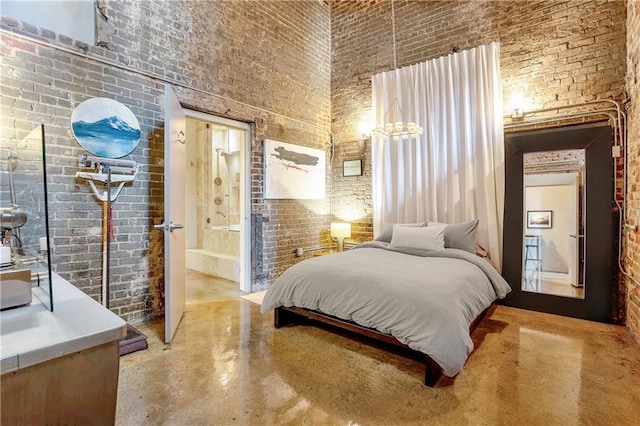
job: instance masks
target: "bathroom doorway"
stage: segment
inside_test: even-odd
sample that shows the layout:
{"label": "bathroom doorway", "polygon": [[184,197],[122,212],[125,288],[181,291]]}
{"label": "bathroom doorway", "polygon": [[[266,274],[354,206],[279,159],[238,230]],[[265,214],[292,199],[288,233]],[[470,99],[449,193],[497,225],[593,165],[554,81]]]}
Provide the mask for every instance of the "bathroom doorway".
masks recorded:
{"label": "bathroom doorway", "polygon": [[194,302],[235,297],[251,291],[250,272],[250,190],[249,186],[251,133],[249,124],[185,109],[186,121],[186,150],[187,162],[185,193],[186,197],[186,256],[187,278],[187,302]]}

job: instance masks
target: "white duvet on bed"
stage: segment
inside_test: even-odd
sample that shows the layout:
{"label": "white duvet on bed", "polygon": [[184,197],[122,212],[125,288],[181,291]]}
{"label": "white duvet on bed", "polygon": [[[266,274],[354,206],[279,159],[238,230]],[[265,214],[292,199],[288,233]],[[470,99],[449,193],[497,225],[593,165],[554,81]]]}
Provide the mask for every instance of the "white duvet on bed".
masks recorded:
{"label": "white duvet on bed", "polygon": [[413,349],[425,353],[441,366],[445,375],[453,376],[460,372],[473,347],[469,332],[470,323],[497,298],[502,298],[512,289],[486,260],[463,250],[447,249],[438,252],[392,249],[384,242],[369,242],[345,252],[305,260],[286,270],[267,291],[260,311],[265,313],[280,306],[305,308],[318,311],[368,327],[393,336]]}

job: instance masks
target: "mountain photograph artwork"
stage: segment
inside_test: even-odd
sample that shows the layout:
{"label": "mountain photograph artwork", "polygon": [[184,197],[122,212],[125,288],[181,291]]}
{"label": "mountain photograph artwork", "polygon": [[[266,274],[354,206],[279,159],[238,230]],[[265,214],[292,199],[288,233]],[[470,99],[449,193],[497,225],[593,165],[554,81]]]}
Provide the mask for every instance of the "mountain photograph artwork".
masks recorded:
{"label": "mountain photograph artwork", "polygon": [[129,154],[134,151],[139,142],[141,134],[139,123],[131,111],[124,105],[114,100],[106,98],[92,98],[80,104],[72,115],[72,131],[81,146],[94,155],[109,158],[119,158]]}

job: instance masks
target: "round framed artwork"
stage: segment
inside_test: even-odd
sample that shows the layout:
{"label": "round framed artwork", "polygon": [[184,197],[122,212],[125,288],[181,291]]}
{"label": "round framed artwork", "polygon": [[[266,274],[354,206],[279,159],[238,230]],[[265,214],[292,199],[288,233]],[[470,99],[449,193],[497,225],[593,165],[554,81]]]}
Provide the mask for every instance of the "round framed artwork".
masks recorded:
{"label": "round framed artwork", "polygon": [[71,118],[71,125],[73,134],[81,146],[94,155],[107,158],[120,158],[133,152],[139,143],[141,134],[139,122],[131,110],[121,103],[112,99],[99,97],[89,99],[79,104],[73,112]]}

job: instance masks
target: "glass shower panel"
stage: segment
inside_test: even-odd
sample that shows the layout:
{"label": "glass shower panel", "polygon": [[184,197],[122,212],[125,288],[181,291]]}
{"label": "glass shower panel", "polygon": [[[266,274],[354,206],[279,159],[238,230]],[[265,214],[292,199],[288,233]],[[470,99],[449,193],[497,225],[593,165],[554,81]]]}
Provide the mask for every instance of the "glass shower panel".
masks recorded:
{"label": "glass shower panel", "polygon": [[[0,264],[0,282],[4,291],[0,305],[4,308],[30,303],[30,294],[35,295],[49,310],[53,311],[52,287],[50,261],[45,159],[44,126],[40,125],[22,140],[2,140],[0,150],[0,243],[3,247],[3,254],[8,255]],[[29,296],[23,301],[25,294]]]}
{"label": "glass shower panel", "polygon": [[214,228],[223,228],[228,226],[228,209],[226,200],[228,195],[227,190],[227,177],[226,158],[228,142],[228,130],[223,127],[212,125],[211,139],[212,141],[210,153],[210,171],[209,175],[210,179],[210,183],[208,186],[209,201],[208,205],[210,210],[209,214],[211,227]]}
{"label": "glass shower panel", "polygon": [[240,216],[240,149],[244,142],[244,132],[236,129],[211,124],[211,149],[209,155],[210,160],[209,187],[209,221],[210,227],[216,229],[239,230]]}

